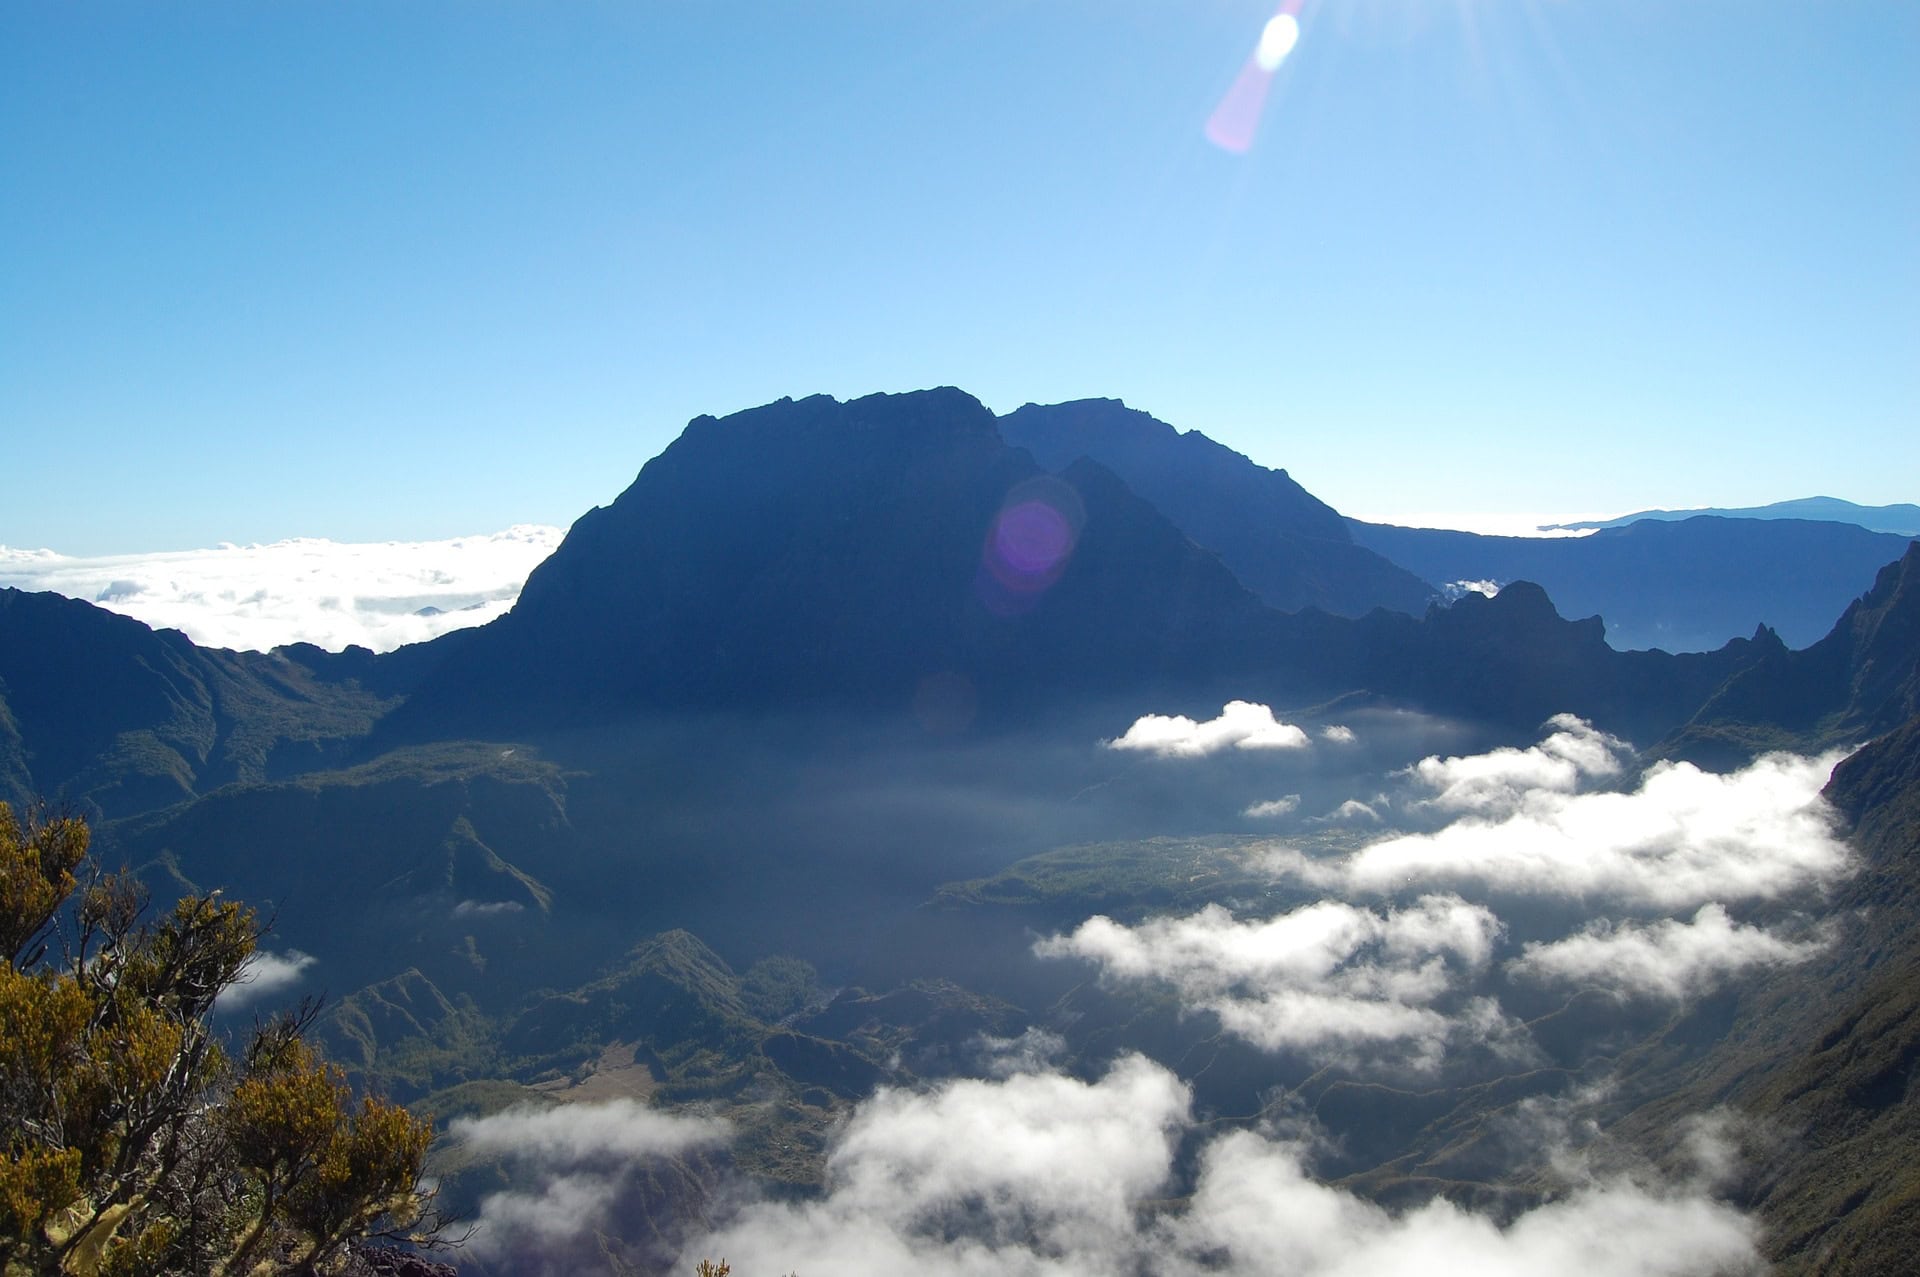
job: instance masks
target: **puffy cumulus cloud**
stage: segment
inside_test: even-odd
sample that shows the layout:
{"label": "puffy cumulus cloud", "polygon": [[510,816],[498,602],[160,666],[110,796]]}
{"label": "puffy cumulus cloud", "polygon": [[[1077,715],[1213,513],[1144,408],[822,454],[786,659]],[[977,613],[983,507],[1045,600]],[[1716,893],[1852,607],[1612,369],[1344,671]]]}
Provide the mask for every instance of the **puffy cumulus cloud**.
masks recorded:
{"label": "puffy cumulus cloud", "polygon": [[1601,731],[1577,717],[1563,714],[1548,721],[1553,732],[1538,744],[1525,749],[1501,748],[1484,754],[1442,758],[1434,756],[1423,759],[1409,770],[1417,782],[1434,793],[1426,804],[1447,812],[1502,812],[1514,810],[1536,795],[1573,793],[1594,779],[1620,777],[1633,750],[1626,742]]}
{"label": "puffy cumulus cloud", "polygon": [[1244,810],[1243,815],[1250,818],[1274,818],[1292,814],[1299,808],[1301,800],[1300,795],[1294,794],[1275,799],[1252,804]]}
{"label": "puffy cumulus cloud", "polygon": [[1102,1079],[1089,1083],[1055,1073],[1015,1075],[1000,1081],[957,1080],[930,1092],[883,1090],[861,1105],[828,1152],[827,1193],[815,1202],[754,1204],[718,1233],[689,1247],[679,1271],[701,1255],[726,1255],[736,1271],[864,1274],[1118,1273],[1135,1241],[1135,1207],[1169,1183],[1177,1137],[1190,1123],[1188,1090],[1170,1071],[1136,1056],[1119,1060]]}
{"label": "puffy cumulus cloud", "polygon": [[1277,720],[1269,707],[1244,700],[1227,703],[1218,717],[1201,723],[1185,716],[1146,715],[1136,720],[1123,736],[1103,742],[1109,749],[1150,753],[1159,757],[1204,757],[1231,748],[1246,750],[1302,749],[1310,744],[1306,732],[1298,726]]}
{"label": "puffy cumulus cloud", "polygon": [[[1762,1272],[1755,1223],[1695,1186],[1643,1185],[1624,1178],[1582,1184],[1564,1197],[1521,1214],[1506,1225],[1439,1199],[1399,1216],[1309,1176],[1297,1147],[1238,1131],[1210,1144],[1190,1209],[1166,1227],[1176,1254],[1191,1261],[1176,1271],[1273,1274],[1277,1277],[1357,1277],[1361,1274],[1471,1273],[1478,1277],[1535,1277],[1543,1273],[1575,1273],[1596,1277]],[[1223,1268],[1190,1262],[1202,1257],[1226,1256]]]}
{"label": "puffy cumulus cloud", "polygon": [[158,628],[176,628],[201,645],[259,651],[303,640],[334,651],[356,644],[382,651],[495,619],[511,607],[530,572],[556,548],[565,532],[557,527],[521,524],[500,533],[427,542],[344,543],[306,537],[268,544],[118,556],[81,557],[0,547],[0,586],[49,591],[89,601]]}
{"label": "puffy cumulus cloud", "polygon": [[233,984],[219,994],[216,1004],[221,1011],[232,1011],[283,994],[303,980],[308,969],[315,965],[317,959],[301,951],[289,949],[281,952],[258,950],[248,960]]}
{"label": "puffy cumulus cloud", "polygon": [[595,1235],[614,1226],[623,1212],[623,1199],[635,1175],[650,1162],[725,1143],[731,1129],[721,1120],[661,1113],[629,1099],[601,1103],[562,1105],[547,1109],[517,1108],[486,1117],[455,1119],[448,1136],[472,1154],[503,1157],[511,1164],[516,1187],[484,1196],[470,1248],[482,1261],[511,1257],[515,1271],[572,1272],[581,1247],[591,1253]]}
{"label": "puffy cumulus cloud", "polygon": [[1034,946],[1039,956],[1091,960],[1111,982],[1160,982],[1177,989],[1186,1005],[1216,1014],[1225,1029],[1266,1050],[1292,1050],[1323,1057],[1348,1057],[1360,1046],[1419,1068],[1437,1065],[1450,1039],[1465,1032],[1482,1041],[1505,1036],[1503,1020],[1494,1005],[1477,999],[1451,1014],[1434,1005],[1487,966],[1503,927],[1491,911],[1453,896],[1428,896],[1410,908],[1383,913],[1328,900],[1264,920],[1242,922],[1217,904],[1183,917],[1152,919],[1130,928],[1103,916],[1090,919],[1069,935],[1044,938]]}
{"label": "puffy cumulus cloud", "polygon": [[1512,965],[1516,972],[1537,979],[1598,986],[1625,995],[1646,995],[1678,1001],[1705,992],[1731,976],[1752,967],[1789,965],[1810,959],[1828,945],[1825,937],[1791,941],[1761,927],[1736,924],[1720,904],[1703,905],[1688,922],[1669,918],[1649,924],[1616,925],[1601,919],[1576,935],[1548,943],[1529,944]]}
{"label": "puffy cumulus cloud", "polygon": [[1357,734],[1348,726],[1335,724],[1322,728],[1320,734],[1323,740],[1337,744],[1354,744],[1357,740]]}
{"label": "puffy cumulus cloud", "polygon": [[1372,844],[1341,862],[1295,860],[1290,869],[1312,883],[1354,891],[1385,892],[1411,885],[1460,887],[1472,883],[1499,894],[1564,896],[1676,910],[1715,901],[1769,899],[1833,882],[1852,871],[1852,858],[1837,834],[1836,817],[1820,794],[1840,753],[1814,758],[1771,754],[1732,774],[1712,774],[1685,763],[1656,763],[1630,791],[1563,793],[1550,758],[1541,784],[1496,813],[1464,816],[1434,832],[1394,836]]}
{"label": "puffy cumulus cloud", "polygon": [[1586,1178],[1559,1199],[1503,1222],[1439,1201],[1398,1215],[1311,1177],[1306,1143],[1269,1133],[1239,1130],[1202,1143],[1194,1191],[1178,1211],[1143,1210],[1175,1183],[1174,1150],[1195,1128],[1185,1087],[1163,1067],[1131,1056],[1091,1083],[1054,1075],[1024,1075],[997,1082],[955,1082],[928,1093],[885,1091],[861,1107],[829,1151],[829,1187],[820,1199],[798,1203],[757,1202],[684,1250],[675,1271],[690,1271],[697,1257],[726,1255],[737,1271],[832,1272],[847,1277],[891,1277],[905,1271],[932,1277],[1100,1277],[1149,1272],[1176,1277],[1349,1277],[1380,1273],[1470,1273],[1506,1277],[1563,1271],[1610,1277],[1761,1271],[1754,1224],[1695,1184]]}

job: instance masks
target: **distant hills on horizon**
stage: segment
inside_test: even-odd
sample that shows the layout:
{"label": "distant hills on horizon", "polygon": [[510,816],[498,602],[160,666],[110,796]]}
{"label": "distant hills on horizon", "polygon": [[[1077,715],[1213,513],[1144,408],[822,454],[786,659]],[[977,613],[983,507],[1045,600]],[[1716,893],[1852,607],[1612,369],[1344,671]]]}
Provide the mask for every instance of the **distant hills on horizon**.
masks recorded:
{"label": "distant hills on horizon", "polygon": [[1608,519],[1540,525],[1540,532],[1575,532],[1621,527],[1645,520],[1680,521],[1704,516],[1721,518],[1811,520],[1853,524],[1873,531],[1905,536],[1920,536],[1920,506],[1908,503],[1868,506],[1829,496],[1818,496],[1779,501],[1764,506],[1731,508],[1711,507],[1675,510],[1649,509]]}
{"label": "distant hills on horizon", "polygon": [[[1820,639],[1836,612],[1869,584],[1877,567],[1902,553],[1903,537],[1867,527],[1920,525],[1897,516],[1920,507],[1864,507],[1826,497],[1784,502],[1755,510],[1655,511],[1578,525],[1587,535],[1541,538],[1398,526],[1347,519],[1282,471],[1261,466],[1196,430],[1183,431],[1117,400],[1092,399],[1052,405],[1029,404],[991,420],[1002,442],[1029,453],[1043,470],[1059,472],[1083,456],[1121,479],[1270,608],[1358,617],[1377,607],[1419,617],[1431,603],[1524,580],[1539,583],[1567,616],[1599,615],[1613,648],[1705,652],[1767,624],[1792,648]],[[442,543],[444,564],[424,545],[350,546],[310,543],[254,550],[300,552],[301,563],[241,562],[233,550],[201,565],[191,553],[84,561],[46,554],[0,553],[0,585],[54,590],[160,626],[177,625],[203,645],[262,651],[279,642],[313,642],[334,652],[359,642],[381,652],[491,619],[513,605],[535,554],[523,528]],[[562,538],[556,528],[542,530],[550,547]]]}

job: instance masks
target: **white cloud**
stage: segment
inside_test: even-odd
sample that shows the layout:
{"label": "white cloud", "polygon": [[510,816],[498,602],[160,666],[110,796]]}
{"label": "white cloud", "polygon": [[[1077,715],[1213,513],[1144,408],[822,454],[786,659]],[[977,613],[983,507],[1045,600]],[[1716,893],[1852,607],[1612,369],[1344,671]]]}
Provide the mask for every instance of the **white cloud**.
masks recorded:
{"label": "white cloud", "polygon": [[1310,744],[1306,732],[1297,726],[1277,720],[1269,706],[1244,701],[1232,701],[1212,721],[1198,722],[1185,716],[1146,715],[1136,720],[1123,736],[1104,742],[1109,749],[1152,753],[1159,757],[1204,757],[1231,747],[1244,750],[1299,749]]}
{"label": "white cloud", "polygon": [[[1600,1277],[1763,1271],[1754,1223],[1693,1187],[1645,1186],[1623,1179],[1590,1182],[1505,1224],[1439,1199],[1399,1216],[1309,1176],[1297,1147],[1239,1131],[1215,1141],[1205,1153],[1200,1183],[1188,1211],[1168,1228],[1182,1256],[1226,1255],[1226,1272],[1325,1277],[1358,1277],[1362,1274],[1470,1274],[1476,1277],[1531,1277],[1554,1272]],[[1207,1271],[1190,1264],[1185,1272]]]}
{"label": "white cloud", "polygon": [[204,646],[259,650],[303,640],[334,651],[356,644],[383,651],[493,619],[510,609],[529,573],[560,543],[562,528],[522,524],[500,533],[428,542],[344,543],[306,537],[269,544],[116,556],[74,557],[49,551],[0,548],[0,586],[49,591],[89,601],[158,628],[176,628]]}
{"label": "white cloud", "polygon": [[1501,587],[1499,582],[1489,579],[1463,579],[1445,583],[1441,588],[1442,596],[1449,601],[1455,601],[1470,593],[1489,598],[1496,597]]}
{"label": "white cloud", "polygon": [[1524,800],[1543,791],[1557,794],[1574,792],[1591,781],[1622,776],[1633,749],[1625,742],[1601,731],[1575,716],[1562,714],[1548,721],[1554,731],[1538,744],[1525,749],[1503,748],[1477,755],[1443,758],[1433,756],[1420,760],[1409,772],[1422,786],[1435,792],[1426,802],[1436,809],[1451,812],[1503,812],[1515,810]]}
{"label": "white cloud", "polygon": [[1301,802],[1300,795],[1294,794],[1277,799],[1255,803],[1245,809],[1243,815],[1250,818],[1273,818],[1291,814],[1297,810]]}
{"label": "white cloud", "polygon": [[581,1255],[595,1250],[595,1234],[618,1227],[622,1197],[638,1172],[653,1161],[723,1144],[731,1129],[719,1119],[683,1116],[656,1111],[628,1098],[601,1103],[561,1105],[546,1109],[522,1107],[485,1117],[455,1119],[447,1135],[474,1154],[502,1156],[514,1165],[513,1188],[484,1196],[470,1248],[481,1259],[509,1258],[515,1271],[576,1272]]}
{"label": "white cloud", "polygon": [[1491,911],[1452,896],[1428,896],[1406,909],[1383,913],[1328,900],[1265,920],[1240,922],[1218,904],[1184,917],[1152,919],[1130,928],[1103,916],[1090,919],[1069,935],[1044,938],[1034,948],[1042,958],[1076,957],[1096,963],[1110,982],[1159,982],[1177,989],[1186,1005],[1216,1014],[1226,1030],[1268,1051],[1294,1050],[1325,1058],[1349,1058],[1362,1045],[1415,1067],[1436,1066],[1449,1040],[1466,1030],[1479,1037],[1502,1036],[1500,1018],[1490,1004],[1472,1004],[1456,1015],[1434,1005],[1487,965],[1503,928]]}
{"label": "white cloud", "polygon": [[728,1127],[715,1120],[659,1112],[627,1098],[602,1103],[561,1105],[545,1109],[519,1107],[482,1118],[456,1118],[448,1134],[475,1152],[510,1154],[521,1159],[556,1166],[573,1166],[608,1158],[624,1160],[653,1155],[678,1153],[692,1147],[724,1140]]}
{"label": "white cloud", "polygon": [[1512,966],[1518,972],[1536,979],[1562,981],[1602,987],[1622,994],[1643,994],[1677,1001],[1705,992],[1730,976],[1752,967],[1789,965],[1808,960],[1827,946],[1825,939],[1788,940],[1762,928],[1733,923],[1723,905],[1707,903],[1688,921],[1669,919],[1645,925],[1629,924],[1617,926],[1600,919],[1578,934],[1550,943],[1529,944]]}
{"label": "white cloud", "polygon": [[1304,1142],[1242,1129],[1203,1142],[1197,1184],[1183,1207],[1166,1212],[1140,1209],[1173,1186],[1175,1149],[1195,1129],[1187,1090],[1169,1070],[1130,1056],[1092,1083],[1057,1075],[1023,1075],[999,1082],[955,1082],[926,1093],[885,1091],[861,1107],[831,1148],[826,1195],[800,1203],[757,1202],[685,1249],[674,1271],[689,1271],[700,1256],[726,1256],[737,1272],[831,1272],[844,1277],[890,1277],[906,1271],[929,1277],[1111,1277],[1148,1272],[1175,1277],[1357,1277],[1361,1274],[1469,1273],[1506,1277],[1562,1272],[1614,1277],[1760,1271],[1754,1224],[1694,1184],[1584,1178],[1559,1199],[1502,1222],[1440,1201],[1397,1215],[1311,1177]]}
{"label": "white cloud", "polygon": [[501,916],[524,912],[524,905],[517,901],[482,901],[467,899],[455,904],[451,915],[456,918]]}
{"label": "white cloud", "polygon": [[282,952],[258,950],[248,960],[233,984],[221,992],[217,999],[217,1006],[224,1011],[236,1010],[261,1000],[281,995],[304,979],[306,971],[318,960],[302,951],[288,949]]}
{"label": "white cloud", "polygon": [[1327,726],[1322,729],[1320,734],[1323,739],[1331,743],[1342,744],[1351,744],[1356,742],[1357,738],[1356,733],[1348,726],[1335,724]]}
{"label": "white cloud", "polygon": [[[1662,762],[1649,769],[1632,790],[1570,794],[1558,788],[1565,775],[1552,758],[1499,762],[1507,776],[1538,763],[1539,788],[1507,790],[1487,815],[1466,816],[1435,832],[1395,836],[1372,844],[1341,863],[1295,861],[1291,869],[1310,881],[1368,893],[1420,886],[1476,884],[1497,894],[1564,896],[1670,909],[1689,908],[1713,901],[1770,899],[1830,883],[1852,872],[1851,856],[1837,835],[1836,818],[1820,792],[1841,754],[1811,758],[1772,754],[1725,776],[1701,771],[1690,764]],[[1495,790],[1472,776],[1464,793],[1483,795]]]}
{"label": "white cloud", "polygon": [[1324,822],[1337,823],[1358,823],[1377,824],[1382,820],[1379,812],[1372,806],[1362,801],[1350,799],[1343,802],[1325,816],[1317,818]]}
{"label": "white cloud", "polygon": [[1128,1057],[1093,1084],[1058,1074],[1020,1074],[1001,1081],[958,1080],[926,1093],[884,1089],[859,1107],[828,1155],[828,1193],[816,1202],[753,1204],[728,1226],[690,1247],[674,1271],[690,1270],[699,1255],[726,1256],[737,1272],[871,1274],[1113,1273],[1135,1234],[1134,1207],[1167,1185],[1178,1134],[1190,1123],[1188,1091],[1171,1072],[1138,1057]]}
{"label": "white cloud", "polygon": [[1060,1035],[1038,1027],[1028,1027],[1018,1038],[1001,1038],[984,1035],[977,1041],[984,1061],[984,1070],[989,1076],[1004,1078],[1018,1074],[1045,1072],[1067,1053],[1067,1042]]}

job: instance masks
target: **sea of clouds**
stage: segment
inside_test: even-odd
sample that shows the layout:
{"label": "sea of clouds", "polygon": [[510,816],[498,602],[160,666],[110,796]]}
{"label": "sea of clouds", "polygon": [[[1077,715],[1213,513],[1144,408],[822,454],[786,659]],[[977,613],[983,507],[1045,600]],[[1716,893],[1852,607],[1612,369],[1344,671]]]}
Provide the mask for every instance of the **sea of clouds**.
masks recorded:
{"label": "sea of clouds", "polygon": [[517,525],[500,533],[418,542],[344,543],[314,537],[262,544],[126,555],[78,556],[0,546],[0,587],[56,592],[129,616],[156,628],[176,628],[202,646],[261,651],[303,641],[337,652],[353,644],[384,651],[492,620],[511,608],[530,572],[558,546],[565,530],[547,525]]}
{"label": "sea of clouds", "polygon": [[[1574,1272],[1593,1277],[1759,1272],[1756,1224],[1714,1195],[1728,1155],[1709,1123],[1694,1133],[1695,1167],[1675,1171],[1595,1170],[1570,1146],[1550,1150],[1564,1188],[1554,1199],[1504,1220],[1441,1200],[1394,1212],[1314,1177],[1315,1138],[1277,1125],[1215,1133],[1197,1118],[1188,1086],[1161,1064],[1128,1053],[1091,1081],[1049,1069],[880,1091],[862,1104],[832,1140],[823,1194],[796,1202],[745,1196],[723,1207],[664,1271],[691,1272],[699,1259],[725,1257],[735,1272],[948,1277],[1101,1277],[1142,1274],[1295,1277],[1457,1274],[1498,1277]],[[487,1196],[473,1243],[482,1261],[506,1261],[517,1274],[601,1272],[595,1234],[619,1231],[618,1203],[647,1162],[725,1143],[730,1131],[719,1119],[672,1117],[618,1101],[455,1121],[450,1136],[473,1152],[506,1154],[534,1185]],[[1184,1147],[1194,1152],[1191,1194],[1175,1206]],[[1539,1137],[1558,1146],[1564,1137],[1543,1126]]]}
{"label": "sea of clouds", "polygon": [[[1545,724],[1535,745],[1423,759],[1367,785],[1379,831],[1339,852],[1270,839],[1253,863],[1310,903],[1242,917],[1222,902],[1127,923],[1099,915],[1033,943],[1036,961],[1085,963],[1106,987],[1155,986],[1256,1048],[1354,1071],[1435,1076],[1462,1047],[1525,1067],[1537,1048],[1500,999],[1521,988],[1595,989],[1620,1000],[1681,1005],[1731,981],[1812,958],[1834,941],[1827,893],[1856,869],[1821,790],[1839,756],[1771,755],[1723,776],[1671,761],[1642,768],[1628,744],[1565,715]],[[1389,1210],[1313,1174],[1328,1135],[1303,1118],[1226,1129],[1197,1117],[1188,1085],[1162,1063],[1122,1052],[1095,1073],[1068,1073],[1059,1037],[1036,1028],[1006,1044],[980,1077],[884,1088],[860,1104],[830,1142],[824,1192],[803,1200],[765,1200],[742,1188],[682,1248],[674,1272],[725,1256],[738,1272],[953,1275],[1179,1274],[1660,1274],[1764,1272],[1756,1223],[1718,1193],[1734,1164],[1730,1114],[1700,1114],[1680,1131],[1694,1167],[1593,1158],[1567,1118],[1523,1132],[1529,1166],[1559,1184],[1547,1201],[1518,1213],[1491,1214],[1443,1201]],[[557,1241],[543,1220],[618,1233],[621,1184],[650,1158],[728,1139],[723,1122],[663,1126],[645,1109],[613,1108],[489,1118],[512,1130],[529,1185],[488,1199],[480,1223],[485,1253],[529,1255]],[[1356,748],[1355,732],[1287,724],[1264,705],[1235,701],[1211,721],[1148,714],[1100,746],[1168,768],[1218,767],[1258,750],[1281,770],[1316,752]],[[1327,820],[1289,795],[1264,815],[1308,830]],[[1572,1116],[1587,1100],[1573,1095],[1523,1103],[1502,1121],[1558,1106]],[[484,1141],[485,1125],[459,1125],[453,1136]],[[597,1158],[610,1142],[639,1157]]]}

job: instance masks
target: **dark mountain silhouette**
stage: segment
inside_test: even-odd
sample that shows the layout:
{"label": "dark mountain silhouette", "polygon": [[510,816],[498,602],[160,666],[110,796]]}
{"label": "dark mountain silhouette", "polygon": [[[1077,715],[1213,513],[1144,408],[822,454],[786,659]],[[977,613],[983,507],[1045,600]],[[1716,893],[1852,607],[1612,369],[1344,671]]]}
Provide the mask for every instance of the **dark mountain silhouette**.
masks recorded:
{"label": "dark mountain silhouette", "polygon": [[[294,645],[266,655],[211,652],[80,602],[9,593],[0,634],[0,764],[15,794],[85,794],[115,815],[175,802],[227,781],[291,776],[409,743],[522,737],[687,713],[830,713],[920,722],[943,733],[991,729],[1099,698],[1210,714],[1233,695],[1299,707],[1356,691],[1527,732],[1552,713],[1576,712],[1642,742],[1683,726],[1733,673],[1767,654],[1765,636],[1698,656],[1613,652],[1598,619],[1563,621],[1540,588],[1515,584],[1491,602],[1476,596],[1418,617],[1381,610],[1360,618],[1271,609],[1109,469],[1081,456],[1053,476],[1000,437],[991,413],[957,390],[841,401],[819,396],[696,421],[611,506],[584,515],[502,620],[383,656]],[[1325,528],[1325,506],[1296,501],[1298,526]],[[1229,466],[1260,484],[1291,483],[1272,471]]]}
{"label": "dark mountain silhouette", "polygon": [[1761,657],[1729,679],[1662,750],[1709,764],[1718,764],[1773,747],[1817,748],[1859,743],[1891,730],[1920,711],[1920,543],[1914,543],[1901,559],[1882,568],[1871,590],[1851,604],[1825,637],[1806,649],[1792,652],[1767,632],[1755,637]]}
{"label": "dark mountain silhouette", "polygon": [[[533,576],[508,616],[403,657],[423,673],[411,698],[380,727],[379,742],[510,736],[669,711],[808,709],[905,714],[933,688],[962,701],[981,724],[1005,723],[1078,698],[1123,694],[1194,702],[1231,693],[1299,705],[1360,689],[1527,728],[1569,709],[1650,740],[1678,725],[1751,654],[1744,642],[1707,657],[1612,652],[1598,622],[1563,623],[1539,589],[1437,610],[1424,619],[1382,611],[1357,619],[1264,607],[1225,567],[1104,466],[1081,456],[1052,476],[999,437],[991,413],[958,390],[839,401],[820,396],[693,422],[611,506],[588,513]],[[1303,526],[1326,526],[1317,502],[1297,503]]]}
{"label": "dark mountain silhouette", "polygon": [[[1030,926],[1063,927],[1095,906],[1149,912],[1260,896],[1274,887],[1237,837],[1209,860],[1181,839],[1105,842],[1158,802],[1167,827],[1234,818],[1245,801],[1186,808],[1160,794],[1257,777],[1263,795],[1313,790],[1312,768],[1344,766],[1326,737],[1292,759],[1141,760],[1097,745],[1147,711],[1212,717],[1227,696],[1263,700],[1313,729],[1361,712],[1404,733],[1405,752],[1533,742],[1547,716],[1568,711],[1672,755],[1729,765],[1770,747],[1812,748],[1891,733],[1839,769],[1829,790],[1867,866],[1836,903],[1846,932],[1825,958],[1757,988],[1609,1025],[1596,994],[1530,1022],[1550,1064],[1410,1091],[1301,1074],[1298,1095],[1340,1133],[1351,1185],[1414,1202],[1440,1184],[1493,1193],[1498,1160],[1473,1161],[1495,1115],[1571,1082],[1601,1031],[1622,1060],[1621,1133],[1673,1134],[1683,1117],[1731,1100],[1792,1142],[1793,1156],[1760,1150],[1769,1178],[1746,1188],[1781,1260],[1895,1272],[1913,1243],[1916,839],[1920,830],[1920,547],[1910,547],[1804,651],[1764,625],[1703,654],[1614,650],[1602,618],[1569,619],[1529,580],[1413,613],[1276,609],[1235,577],[1265,561],[1291,589],[1361,589],[1338,578],[1344,522],[1285,477],[1112,404],[1024,410],[1003,423],[958,390],[840,401],[819,397],[695,421],[611,506],[585,515],[502,621],[384,656],[293,646],[265,655],[209,651],[81,602],[0,592],[0,783],[10,797],[63,792],[109,815],[96,844],[106,862],[247,898],[274,913],[282,942],[314,957],[307,985],[345,991],[319,1030],[357,1080],[425,1099],[442,1115],[613,1095],[718,1108],[742,1132],[728,1156],[768,1184],[817,1186],[828,1133],[880,1079],[968,1072],[984,1039],[1013,1039],[1040,1005],[1083,1025],[1081,1064],[1131,1041],[1157,1044],[1212,1112],[1252,1115],[1279,1081],[1269,1062],[1165,996],[1139,1004],[1097,985],[1016,1005],[1020,982],[969,991],[1009,953],[1032,967]],[[1773,579],[1740,566],[1743,545],[1824,545],[1780,522],[1770,543],[1730,520],[1699,520],[1526,546],[1611,545],[1617,567],[1675,554],[1668,608],[1721,606],[1680,586],[1723,553],[1735,596]],[[1052,862],[1037,901],[983,887],[967,910],[915,911],[939,882]],[[717,1166],[674,1163],[633,1218],[669,1222],[719,1182]],[[451,1167],[455,1196],[472,1204],[504,1183],[495,1164]],[[1139,452],[1067,452],[1076,421]],[[1318,847],[1337,852],[1365,834],[1327,826]]]}
{"label": "dark mountain silhouette", "polygon": [[1765,624],[1791,647],[1805,647],[1825,634],[1835,616],[1872,581],[1879,567],[1906,552],[1907,540],[1845,524],[1796,520],[1742,520],[1700,516],[1678,522],[1645,521],[1576,538],[1488,537],[1462,532],[1348,522],[1358,543],[1443,586],[1457,582],[1529,580],[1541,584],[1569,615],[1600,614],[1606,618],[1608,643],[1620,649],[1660,648],[1674,652],[1712,650]]}
{"label": "dark mountain silhouette", "polygon": [[1197,543],[1214,551],[1242,582],[1268,604],[1286,612],[1311,607],[1339,615],[1359,616],[1379,606],[1420,616],[1436,593],[1434,587],[1356,543],[1341,516],[1282,471],[1265,468],[1196,431],[1182,432],[1117,400],[1091,399],[1049,406],[1027,405],[999,419],[1000,431],[1008,442],[1028,450],[1047,469],[1059,472],[1083,455],[1113,471]]}
{"label": "dark mountain silhouette", "polygon": [[1920,536],[1920,506],[1907,503],[1879,506],[1865,506],[1837,498],[1818,496],[1772,503],[1761,507],[1721,508],[1712,507],[1689,510],[1646,510],[1612,519],[1549,525],[1542,525],[1541,531],[1579,531],[1623,526],[1643,520],[1682,520],[1705,515],[1729,518],[1820,520],[1853,524],[1874,531],[1906,536]]}
{"label": "dark mountain silhouette", "polygon": [[485,734],[612,718],[642,710],[820,705],[903,708],[926,686],[947,686],[991,718],[1034,697],[1125,686],[1198,669],[1236,671],[1252,665],[1264,609],[1224,568],[1105,470],[1084,461],[1053,478],[999,437],[992,415],[973,398],[951,389],[839,402],[824,396],[767,405],[722,419],[697,418],[612,505],[583,515],[554,555],[534,572],[510,614],[454,643],[392,722],[392,731],[422,738]]}
{"label": "dark mountain silhouette", "polygon": [[17,802],[38,798],[69,800],[97,814],[122,814],[175,802],[227,782],[288,774],[343,759],[348,743],[364,735],[388,704],[347,677],[343,661],[302,645],[266,654],[199,648],[178,631],[161,630],[59,595],[0,589],[0,797]]}

